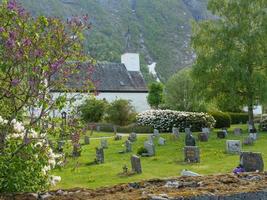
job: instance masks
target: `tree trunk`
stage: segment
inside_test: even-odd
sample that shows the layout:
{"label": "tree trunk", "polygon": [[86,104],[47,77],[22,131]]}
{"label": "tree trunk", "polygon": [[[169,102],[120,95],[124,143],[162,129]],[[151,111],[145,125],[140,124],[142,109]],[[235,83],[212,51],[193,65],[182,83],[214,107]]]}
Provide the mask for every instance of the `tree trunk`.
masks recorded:
{"label": "tree trunk", "polygon": [[255,128],[254,124],[254,120],[253,107],[253,97],[251,96],[249,97],[248,110],[249,124],[252,125],[253,128]]}

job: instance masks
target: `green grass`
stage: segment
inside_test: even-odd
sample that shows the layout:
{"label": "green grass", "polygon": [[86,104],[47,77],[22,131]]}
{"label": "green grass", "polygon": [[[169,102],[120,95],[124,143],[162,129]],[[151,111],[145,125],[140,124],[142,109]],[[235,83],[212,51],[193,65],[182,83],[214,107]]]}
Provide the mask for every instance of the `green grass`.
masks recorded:
{"label": "green grass", "polygon": [[[82,156],[77,159],[68,158],[68,163],[64,168],[54,170],[53,174],[61,176],[62,180],[54,189],[61,188],[65,189],[74,187],[95,188],[114,185],[120,183],[124,183],[142,180],[145,179],[179,176],[182,169],[186,169],[194,171],[201,174],[214,174],[231,172],[237,165],[239,162],[239,155],[230,155],[225,153],[225,139],[217,139],[215,133],[213,133],[208,142],[197,142],[197,144],[200,148],[200,163],[194,164],[188,164],[183,161],[184,134],[178,141],[172,141],[168,134],[162,134],[161,136],[167,139],[167,145],[163,146],[158,146],[155,140],[156,150],[156,156],[152,157],[142,157],[141,161],[143,173],[139,175],[135,175],[128,177],[120,177],[118,174],[122,172],[122,167],[126,164],[130,170],[131,167],[130,162],[131,155],[136,153],[138,148],[142,146],[147,137],[146,135],[139,136],[137,141],[133,145],[133,153],[119,154],[118,152],[124,149],[123,144],[127,137],[123,137],[123,140],[115,141],[112,139],[108,139],[109,148],[105,150],[105,164],[95,165],[89,164],[95,159],[95,147],[99,146],[100,142],[99,140],[91,140],[91,144],[82,147]],[[264,161],[267,161],[267,146],[266,144],[267,134],[262,132],[258,141],[252,146],[244,146],[243,150],[247,151],[262,152]],[[248,135],[246,133],[241,136],[234,136],[232,132],[233,128],[238,126],[232,126],[227,139],[242,139]],[[242,130],[246,130],[245,125]],[[198,133],[194,133],[195,137]]]}

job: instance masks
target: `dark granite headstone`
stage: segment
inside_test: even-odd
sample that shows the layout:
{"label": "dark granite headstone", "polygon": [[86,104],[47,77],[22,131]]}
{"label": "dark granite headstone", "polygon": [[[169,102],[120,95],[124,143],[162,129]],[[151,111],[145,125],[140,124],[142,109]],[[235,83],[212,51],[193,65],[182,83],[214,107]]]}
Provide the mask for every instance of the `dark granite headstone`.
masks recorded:
{"label": "dark granite headstone", "polygon": [[218,131],[217,134],[217,138],[223,139],[226,138],[226,132],[224,131]]}
{"label": "dark granite headstone", "polygon": [[186,135],[185,142],[185,146],[196,146],[196,142],[194,137],[190,134],[187,133]]}
{"label": "dark granite headstone", "polygon": [[198,147],[196,146],[185,146],[184,149],[184,161],[187,162],[200,162],[200,152]]}
{"label": "dark granite headstone", "polygon": [[240,156],[240,164],[242,164],[246,172],[254,172],[258,170],[259,171],[263,171],[264,169],[264,164],[263,160],[262,155],[261,153],[247,152],[242,152]]}
{"label": "dark granite headstone", "polygon": [[202,132],[198,134],[198,137],[199,141],[203,142],[207,142],[208,140],[208,133]]}
{"label": "dark granite headstone", "polygon": [[128,152],[132,152],[132,143],[128,140],[126,140],[125,143],[125,151]]}
{"label": "dark granite headstone", "polygon": [[141,161],[139,157],[135,155],[134,155],[132,156],[131,157],[131,161],[132,171],[139,174],[142,173]]}
{"label": "dark granite headstone", "polygon": [[96,162],[97,164],[104,163],[104,149],[102,148],[96,148]]}

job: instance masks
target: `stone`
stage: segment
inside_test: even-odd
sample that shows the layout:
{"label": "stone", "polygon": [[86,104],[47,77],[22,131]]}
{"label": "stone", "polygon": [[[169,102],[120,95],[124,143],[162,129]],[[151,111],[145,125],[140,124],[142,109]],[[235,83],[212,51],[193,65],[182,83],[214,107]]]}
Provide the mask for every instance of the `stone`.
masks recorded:
{"label": "stone", "polygon": [[257,140],[257,133],[249,133],[249,137],[255,141]]}
{"label": "stone", "polygon": [[258,170],[258,171],[262,172],[264,169],[264,164],[263,160],[262,155],[261,153],[249,152],[242,152],[240,156],[240,164],[243,165],[244,168],[246,172],[254,172]]}
{"label": "stone", "polygon": [[187,162],[192,162],[197,163],[195,162],[200,162],[200,152],[198,147],[196,146],[185,146],[184,149],[184,161]]}
{"label": "stone", "polygon": [[131,163],[132,171],[138,174],[141,174],[142,172],[141,161],[139,157],[135,155],[131,156]]}
{"label": "stone", "polygon": [[202,132],[198,134],[198,140],[202,142],[207,142],[208,140],[208,133],[204,132]]}
{"label": "stone", "polygon": [[243,142],[244,145],[253,145],[254,143],[254,139],[248,136],[249,137],[245,138],[245,140]]}
{"label": "stone", "polygon": [[234,131],[234,135],[238,136],[242,134],[243,130],[240,128],[235,128]]}
{"label": "stone", "polygon": [[161,145],[165,145],[166,143],[166,139],[165,139],[161,137],[160,137],[158,141],[158,144]]}
{"label": "stone", "polygon": [[117,126],[114,125],[113,127],[113,131],[116,135],[117,131]]}
{"label": "stone", "polygon": [[144,147],[147,151],[148,152],[148,156],[154,156],[155,154],[155,145],[149,141],[147,141],[144,143]]}
{"label": "stone", "polygon": [[96,160],[95,160],[97,164],[105,163],[104,162],[104,149],[100,147],[99,149],[97,146],[96,151]]}
{"label": "stone", "polygon": [[114,140],[117,141],[122,139],[122,136],[118,134],[117,133],[114,137]]}
{"label": "stone", "polygon": [[129,141],[134,142],[137,140],[137,136],[135,132],[134,132],[130,133],[130,134],[128,138]]}
{"label": "stone", "polygon": [[125,143],[125,148],[126,148],[125,152],[132,152],[132,143],[128,140],[126,140]]}
{"label": "stone", "polygon": [[248,122],[248,133],[250,133],[252,129],[254,129],[252,124],[249,124]]}
{"label": "stone", "polygon": [[218,131],[217,134],[217,138],[223,139],[226,138],[226,134],[227,135],[225,131],[223,129],[222,131]]}
{"label": "stone", "polygon": [[191,134],[191,129],[189,128],[185,128],[185,133],[187,134]]}
{"label": "stone", "polygon": [[185,146],[196,146],[196,142],[194,137],[193,137],[191,133],[188,134],[187,132],[185,139]]}
{"label": "stone", "polygon": [[172,130],[172,136],[174,140],[180,139],[179,138],[179,129],[175,127],[173,127]]}
{"label": "stone", "polygon": [[202,133],[206,133],[209,137],[210,132],[210,128],[208,128],[204,127],[206,128],[202,128]]}
{"label": "stone", "polygon": [[84,136],[84,144],[86,145],[90,144],[90,137],[88,136]]}
{"label": "stone", "polygon": [[80,157],[81,155],[81,145],[77,143],[75,143],[74,145],[73,143],[73,147],[72,156],[75,157]]}
{"label": "stone", "polygon": [[61,140],[57,142],[59,143],[58,144],[57,148],[58,152],[63,152],[63,148],[65,144],[65,141]]}
{"label": "stone", "polygon": [[200,174],[190,171],[186,169],[183,169],[181,173],[181,176],[200,176]]}
{"label": "stone", "polygon": [[156,136],[152,135],[148,135],[148,140],[150,143],[154,143],[154,137]]}
{"label": "stone", "polygon": [[153,134],[156,138],[157,137],[159,136],[159,130],[158,129],[154,129]]}
{"label": "stone", "polygon": [[226,143],[226,152],[229,153],[235,154],[235,153],[239,154],[241,151],[242,146],[241,145],[241,141],[239,140],[227,140]]}
{"label": "stone", "polygon": [[101,128],[98,124],[96,127],[96,131],[99,132],[100,132]]}
{"label": "stone", "polygon": [[104,149],[108,148],[108,144],[107,139],[101,139],[101,148],[105,148]]}

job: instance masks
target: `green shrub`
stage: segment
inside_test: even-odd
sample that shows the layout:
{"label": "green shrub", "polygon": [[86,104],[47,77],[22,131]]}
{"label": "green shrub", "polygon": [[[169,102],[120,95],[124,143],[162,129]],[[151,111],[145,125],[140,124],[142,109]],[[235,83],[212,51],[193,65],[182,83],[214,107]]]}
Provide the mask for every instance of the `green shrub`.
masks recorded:
{"label": "green shrub", "polygon": [[171,131],[173,127],[177,127],[181,130],[183,130],[187,127],[191,126],[191,130],[194,131],[201,131],[201,128],[206,127],[212,128],[215,124],[215,122],[214,118],[210,115],[206,113],[186,112],[181,112],[170,110],[148,110],[137,115],[137,124],[141,126],[150,126],[154,128],[158,129],[162,132],[169,132]]}
{"label": "green shrub", "polygon": [[231,120],[231,124],[238,124],[243,123],[241,124],[246,124],[249,119],[248,114],[246,113],[236,113],[228,112],[228,113],[230,116]]}
{"label": "green shrub", "polygon": [[107,121],[113,123],[113,124],[123,126],[133,123],[135,120],[136,113],[135,113],[134,109],[129,100],[119,99],[117,99],[110,103],[110,104],[107,110]]}
{"label": "green shrub", "polygon": [[230,115],[227,113],[221,112],[219,111],[215,112],[216,111],[208,113],[213,116],[216,121],[215,126],[215,128],[223,128],[230,127],[231,121]]}
{"label": "green shrub", "polygon": [[141,155],[140,156],[144,153],[144,154],[149,152],[147,150],[147,149],[143,147],[139,147],[137,151],[137,155]]}
{"label": "green shrub", "polygon": [[[142,126],[135,124],[129,124],[131,125],[123,126],[117,126],[117,132],[122,133],[129,133],[133,132],[138,133],[152,133],[153,131],[153,127],[149,126]],[[101,131],[106,132],[113,132],[113,124],[101,123],[96,124],[101,127]]]}
{"label": "green shrub", "polygon": [[94,97],[89,97],[91,98],[86,99],[84,103],[78,108],[80,112],[82,120],[85,122],[100,122],[103,117],[107,106],[107,102],[104,100],[98,100]]}

